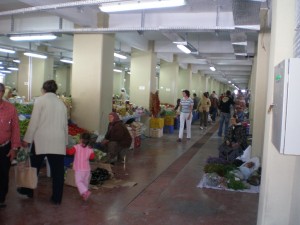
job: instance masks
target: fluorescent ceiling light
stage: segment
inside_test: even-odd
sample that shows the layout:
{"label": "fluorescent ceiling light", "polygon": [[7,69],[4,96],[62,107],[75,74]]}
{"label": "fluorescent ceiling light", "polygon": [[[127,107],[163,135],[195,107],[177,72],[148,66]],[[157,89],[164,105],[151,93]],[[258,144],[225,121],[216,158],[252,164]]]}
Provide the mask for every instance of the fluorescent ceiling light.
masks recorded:
{"label": "fluorescent ceiling light", "polygon": [[66,63],[70,64],[73,64],[73,60],[64,58],[60,59],[60,61]]}
{"label": "fluorescent ceiling light", "polygon": [[232,81],[228,81],[229,85],[231,82]]}
{"label": "fluorescent ceiling light", "polygon": [[121,73],[122,71],[123,70],[115,69],[112,71],[116,72]]}
{"label": "fluorescent ceiling light", "polygon": [[260,30],[260,25],[236,25],[235,28],[245,29],[252,30]]}
{"label": "fluorescent ceiling light", "polygon": [[18,68],[14,67],[8,67],[7,69],[14,71],[18,71]]}
{"label": "fluorescent ceiling light", "polygon": [[211,65],[209,68],[211,71],[216,71],[216,68],[215,67]]}
{"label": "fluorescent ceiling light", "polygon": [[16,52],[14,50],[4,49],[5,48],[0,48],[0,52],[9,53],[13,54]]}
{"label": "fluorescent ceiling light", "polygon": [[136,0],[134,1],[129,1],[110,3],[107,4],[103,3],[102,4],[99,8],[102,12],[113,12],[128,11],[135,10],[152,9],[159,8],[174,7],[181,6],[185,5],[185,0],[148,0],[140,1]]}
{"label": "fluorescent ceiling light", "polygon": [[247,53],[235,53],[236,56],[247,56]]}
{"label": "fluorescent ceiling light", "polygon": [[18,63],[22,62],[21,61],[17,59],[16,59],[14,60],[13,61],[13,62]]}
{"label": "fluorescent ceiling light", "polygon": [[11,73],[11,71],[7,70],[1,70],[0,73]]}
{"label": "fluorescent ceiling light", "polygon": [[4,69],[4,67],[2,66],[0,66],[0,69]]}
{"label": "fluorescent ceiling light", "polygon": [[187,54],[190,54],[191,52],[190,48],[189,50],[185,45],[178,44],[177,47],[178,48],[182,51]]}
{"label": "fluorescent ceiling light", "polygon": [[118,53],[114,53],[114,57],[116,57],[122,59],[126,59],[128,58],[124,55],[122,55]]}
{"label": "fluorescent ceiling light", "polygon": [[52,34],[35,34],[37,35],[31,34],[33,35],[14,35],[10,36],[10,39],[14,41],[28,41],[45,40],[53,40],[57,38],[58,37]]}
{"label": "fluorescent ceiling light", "polygon": [[187,41],[173,41],[174,44],[183,45],[187,45],[188,44]]}
{"label": "fluorescent ceiling light", "polygon": [[243,41],[245,42],[233,42],[232,45],[236,45],[247,46],[247,41]]}
{"label": "fluorescent ceiling light", "polygon": [[29,52],[25,52],[24,55],[27,56],[37,58],[46,59],[47,57],[47,56],[39,54]]}

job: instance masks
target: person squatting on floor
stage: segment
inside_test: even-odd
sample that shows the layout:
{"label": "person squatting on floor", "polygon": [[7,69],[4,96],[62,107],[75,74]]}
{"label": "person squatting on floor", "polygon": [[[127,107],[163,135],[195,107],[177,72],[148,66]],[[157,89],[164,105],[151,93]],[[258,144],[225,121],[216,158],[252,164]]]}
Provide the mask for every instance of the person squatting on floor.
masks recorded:
{"label": "person squatting on floor", "polygon": [[113,112],[110,112],[108,118],[109,116],[109,122],[107,131],[104,140],[101,141],[101,144],[100,149],[101,149],[105,152],[107,152],[108,156],[106,163],[113,163],[117,161],[123,162],[127,149],[131,146],[132,140],[132,138],[127,128],[123,122],[119,117],[117,113]]}
{"label": "person squatting on floor", "polygon": [[91,193],[89,189],[89,185],[91,169],[90,167],[89,160],[93,160],[95,156],[93,149],[89,146],[91,135],[88,133],[83,133],[80,135],[80,139],[79,144],[78,144],[74,146],[70,149],[67,149],[67,154],[69,155],[73,155],[75,154],[73,165],[73,169],[75,172],[75,179],[76,185],[80,194],[85,201],[88,199]]}
{"label": "person squatting on floor", "polygon": [[11,161],[15,158],[16,154],[16,150],[21,146],[20,131],[18,121],[18,117],[17,112],[15,108],[12,104],[8,102],[3,100],[3,96],[5,92],[5,87],[1,82],[0,84],[0,143],[0,208],[5,208],[6,206],[5,201],[9,186],[9,172],[11,165]]}

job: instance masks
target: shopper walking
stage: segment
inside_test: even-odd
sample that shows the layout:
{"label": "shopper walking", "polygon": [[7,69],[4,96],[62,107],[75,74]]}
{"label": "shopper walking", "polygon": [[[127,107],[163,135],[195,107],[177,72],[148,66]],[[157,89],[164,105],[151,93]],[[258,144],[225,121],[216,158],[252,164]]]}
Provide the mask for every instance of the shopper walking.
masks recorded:
{"label": "shopper walking", "polygon": [[183,90],[182,92],[183,98],[181,99],[180,106],[180,125],[178,142],[181,142],[183,137],[184,124],[186,123],[187,137],[188,141],[191,137],[191,125],[193,114],[192,116],[193,104],[194,104],[193,99],[190,98],[190,92],[187,90]]}
{"label": "shopper walking", "polygon": [[210,97],[211,105],[210,109],[210,113],[212,116],[212,122],[215,122],[216,121],[216,117],[217,115],[219,102],[218,97],[215,92],[214,90]]}
{"label": "shopper walking", "polygon": [[234,102],[232,96],[231,98],[231,93],[229,90],[225,93],[227,94],[220,100],[219,110],[220,108],[220,121],[219,125],[218,136],[221,137],[223,132],[223,127],[225,123],[224,134],[224,135],[226,134],[228,129],[230,117],[231,117],[230,110],[231,105],[234,105]]}
{"label": "shopper walking", "polygon": [[[67,109],[63,102],[56,97],[57,85],[54,80],[49,80],[44,83],[42,89],[42,96],[38,97],[35,101],[29,125],[25,135],[23,145],[27,146],[32,142],[31,154],[32,152],[31,161],[31,166],[37,168],[38,174],[45,158],[46,156],[50,165],[52,180],[52,195],[50,200],[54,204],[60,204],[62,200],[64,181],[64,158],[66,151],[66,146],[68,142]],[[17,188],[18,192],[33,198],[33,189],[23,188]]]}
{"label": "shopper walking", "polygon": [[82,133],[80,136],[80,140],[79,144],[75,145],[71,149],[67,149],[67,154],[69,155],[73,155],[75,154],[73,165],[73,169],[75,172],[75,179],[76,185],[80,194],[85,201],[88,199],[91,193],[89,189],[90,173],[91,169],[90,167],[89,160],[90,160],[94,159],[95,155],[92,148],[89,145],[91,135],[88,133]]}
{"label": "shopper walking", "polygon": [[5,201],[9,186],[9,173],[11,162],[15,157],[16,153],[14,152],[21,146],[20,133],[17,112],[14,106],[10,103],[2,99],[5,92],[5,87],[1,82],[0,85],[0,142],[0,208],[5,208],[6,206]]}
{"label": "shopper walking", "polygon": [[207,127],[208,119],[208,115],[211,104],[211,102],[209,98],[208,97],[208,92],[204,92],[198,107],[198,110],[200,114],[200,129],[203,129],[203,125],[205,130]]}

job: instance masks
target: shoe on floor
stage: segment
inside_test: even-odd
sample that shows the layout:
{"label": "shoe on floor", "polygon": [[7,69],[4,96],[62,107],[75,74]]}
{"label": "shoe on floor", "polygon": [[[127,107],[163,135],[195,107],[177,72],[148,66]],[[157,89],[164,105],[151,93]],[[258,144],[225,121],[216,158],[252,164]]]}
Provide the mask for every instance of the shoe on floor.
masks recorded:
{"label": "shoe on floor", "polygon": [[204,127],[200,126],[200,129],[203,130],[203,128]]}
{"label": "shoe on floor", "polygon": [[87,201],[89,197],[91,194],[91,192],[89,190],[85,192],[82,196],[84,201]]}
{"label": "shoe on floor", "polygon": [[179,139],[178,137],[177,142],[181,142],[182,141],[180,137]]}
{"label": "shoe on floor", "polygon": [[5,208],[6,206],[7,205],[3,202],[0,202],[0,208]]}

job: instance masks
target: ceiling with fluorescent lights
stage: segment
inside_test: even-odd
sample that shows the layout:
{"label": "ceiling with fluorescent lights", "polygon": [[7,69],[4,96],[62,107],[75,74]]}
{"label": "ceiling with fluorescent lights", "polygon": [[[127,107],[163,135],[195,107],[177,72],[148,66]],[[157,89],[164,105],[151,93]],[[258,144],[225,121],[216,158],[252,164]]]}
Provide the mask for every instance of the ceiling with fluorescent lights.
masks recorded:
{"label": "ceiling with fluorescent lights", "polygon": [[[109,25],[105,28],[97,28],[99,14],[103,13],[98,8],[100,4],[107,2],[116,2],[116,0],[91,0],[87,1],[61,0],[0,0],[0,48],[9,48],[21,53],[30,49],[37,52],[42,47],[47,50],[46,54],[55,56],[55,63],[59,64],[60,57],[72,58],[73,33],[116,33],[115,49],[127,55],[127,59],[121,59],[115,58],[116,65],[124,68],[130,66],[130,57],[131,49],[148,50],[149,41],[154,42],[154,48],[157,55],[158,64],[162,59],[171,63],[175,55],[181,68],[186,68],[190,65],[194,73],[200,71],[223,83],[230,81],[240,88],[247,88],[251,73],[253,62],[253,58],[256,54],[258,34],[261,29],[260,11],[265,9],[268,13],[263,22],[264,29],[270,29],[270,6],[271,0],[186,0],[186,5],[174,8],[157,9],[140,11],[129,11],[109,14]],[[25,33],[29,34],[38,32],[52,32],[59,35],[57,40],[32,42],[14,42],[9,39],[9,35]],[[173,42],[186,42],[194,48],[193,52],[189,54],[182,53]],[[4,62],[17,58],[17,54],[0,53],[0,61]],[[212,71],[208,68],[213,65],[217,71]]]}

